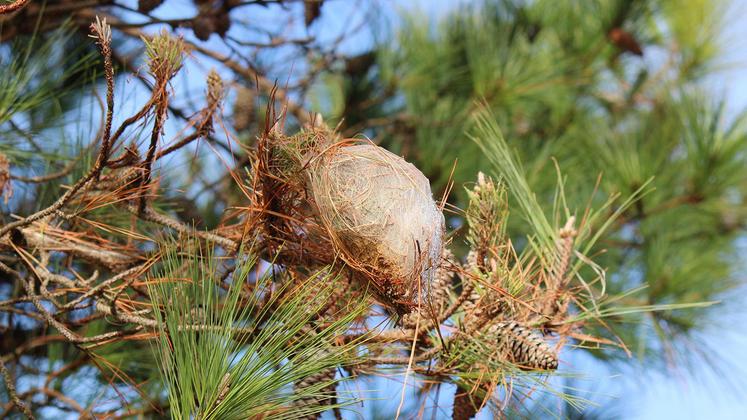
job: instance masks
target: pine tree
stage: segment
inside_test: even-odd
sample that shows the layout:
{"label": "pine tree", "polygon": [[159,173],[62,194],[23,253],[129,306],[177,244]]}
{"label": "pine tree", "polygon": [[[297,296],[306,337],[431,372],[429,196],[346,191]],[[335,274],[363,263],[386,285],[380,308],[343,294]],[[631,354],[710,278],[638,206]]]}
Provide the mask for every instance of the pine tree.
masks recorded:
{"label": "pine tree", "polygon": [[[632,347],[644,363],[685,362],[693,355],[676,354],[680,342],[693,339],[723,307],[711,304],[735,287],[736,240],[744,235],[747,182],[745,114],[726,115],[726,104],[704,89],[703,79],[715,71],[727,3],[606,0],[583,2],[485,0],[454,9],[434,24],[413,13],[369,49],[346,57],[337,48],[351,32],[331,41],[323,20],[342,6],[333,2],[195,1],[185,17],[171,18],[173,1],[139,1],[136,10],[122,2],[0,1],[0,225],[0,369],[3,379],[0,416],[170,416],[174,418],[315,418],[327,409],[339,414],[371,396],[354,380],[392,374],[418,388],[417,401],[403,400],[396,412],[414,417],[441,383],[454,385],[452,418],[469,418],[482,408],[507,416],[552,409],[538,389],[578,406],[578,397],[553,388],[550,378],[566,363],[559,352],[587,352],[610,362],[626,361]],[[397,247],[410,257],[392,258],[393,241],[377,238],[416,202],[439,217],[408,222],[432,235]],[[341,158],[348,173],[333,172],[335,188],[320,188],[320,171]],[[370,204],[393,178],[406,200]],[[365,14],[364,28],[388,30]],[[340,206],[339,190],[358,192]],[[431,192],[417,181],[421,170],[430,181]],[[367,139],[403,157],[409,164],[369,143]],[[350,226],[363,213],[366,223]]]}

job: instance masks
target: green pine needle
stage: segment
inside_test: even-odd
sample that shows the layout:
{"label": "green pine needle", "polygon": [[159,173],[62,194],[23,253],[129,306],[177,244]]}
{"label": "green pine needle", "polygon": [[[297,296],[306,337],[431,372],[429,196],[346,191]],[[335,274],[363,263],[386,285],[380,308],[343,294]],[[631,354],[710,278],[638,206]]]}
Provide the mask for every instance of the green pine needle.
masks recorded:
{"label": "green pine needle", "polygon": [[[321,309],[335,288],[335,278],[326,270],[317,273],[301,284],[294,286],[272,283],[270,275],[258,275],[257,259],[247,255],[237,263],[235,270],[223,288],[219,287],[218,271],[220,258],[213,254],[209,246],[190,240],[192,251],[182,253],[174,241],[162,245],[164,263],[159,275],[148,284],[158,325],[159,339],[155,350],[169,397],[172,418],[227,419],[250,418],[261,414],[267,418],[290,418],[325,410],[331,406],[294,407],[294,402],[310,397],[326,395],[324,390],[336,381],[324,381],[305,388],[294,389],[294,384],[311,375],[354,362],[357,343],[331,346],[335,337],[344,333],[352,321],[365,311],[365,305],[357,305],[330,324],[313,329],[312,315]],[[337,406],[352,404],[353,399],[342,399]]]}

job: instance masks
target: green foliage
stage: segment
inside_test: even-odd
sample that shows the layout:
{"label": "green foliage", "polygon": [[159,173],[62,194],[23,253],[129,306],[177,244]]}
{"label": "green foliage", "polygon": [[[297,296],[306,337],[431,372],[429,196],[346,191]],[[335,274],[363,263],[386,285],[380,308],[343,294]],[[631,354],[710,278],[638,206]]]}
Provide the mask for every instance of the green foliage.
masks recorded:
{"label": "green foliage", "polygon": [[32,111],[37,114],[57,104],[68,93],[80,86],[80,81],[75,81],[75,77],[80,77],[89,66],[93,57],[91,54],[81,54],[81,48],[72,48],[70,52],[61,47],[71,44],[73,36],[69,25],[65,24],[57,30],[43,36],[17,39],[10,48],[0,50],[0,71],[5,75],[13,75],[13,77],[0,77],[0,127],[15,116]]}
{"label": "green foliage", "polygon": [[[20,204],[31,209],[39,209],[54,200],[60,184],[75,178],[86,162],[87,155],[80,150],[84,149],[81,130],[76,133],[64,126],[69,122],[65,117],[72,109],[77,114],[73,118],[80,118],[87,110],[81,106],[81,89],[84,84],[93,80],[91,69],[95,56],[78,42],[78,36],[72,31],[69,22],[48,33],[15,38],[13,42],[0,47],[0,74],[13,77],[0,77],[0,153],[8,158],[11,174],[23,176],[33,176],[40,172],[51,173],[62,171],[65,163],[78,164],[65,176],[39,186],[34,192],[34,199]],[[16,195],[21,195],[25,191],[15,182]],[[78,162],[69,162],[74,155]]]}
{"label": "green foliage", "polygon": [[[628,296],[616,303],[638,308],[681,303],[689,308],[609,320],[611,328],[642,356],[660,356],[658,341],[686,339],[709,324],[709,311],[695,303],[717,300],[737,284],[735,239],[744,232],[747,182],[745,112],[727,119],[723,106],[700,87],[703,76],[715,70],[725,7],[724,2],[635,2],[606,0],[575,2],[490,0],[455,10],[438,22],[427,22],[415,15],[406,16],[403,28],[379,47],[377,74],[381,93],[396,91],[389,103],[400,124],[379,132],[382,143],[411,159],[443,190],[450,176],[457,185],[473,180],[477,170],[498,173],[513,195],[509,200],[512,217],[507,231],[519,249],[527,232],[535,234],[527,243],[550,259],[558,227],[574,214],[578,221],[580,251],[597,265],[575,262],[579,276],[586,277],[607,268],[606,282],[599,282],[594,293],[606,292],[609,298]],[[458,189],[452,199],[458,205],[467,204],[465,194]],[[645,61],[635,56],[636,46],[641,49]],[[454,158],[459,161],[452,177]],[[627,37],[620,41],[614,31]]]}
{"label": "green foliage", "polygon": [[465,214],[465,218],[470,228],[468,239],[471,245],[478,246],[497,247],[505,242],[505,222],[508,217],[506,189],[500,181],[496,187],[492,182],[485,181],[484,174],[479,173],[477,185],[471,190],[467,190],[469,204]]}
{"label": "green foliage", "polygon": [[475,130],[480,134],[472,138],[481,148],[501,177],[506,180],[508,187],[519,206],[522,214],[527,220],[530,227],[529,231],[536,235],[537,248],[541,250],[537,254],[551,260],[557,238],[556,233],[546,217],[543,209],[539,204],[535,195],[531,190],[521,170],[516,164],[500,131],[488,111],[483,111],[482,115],[478,113]]}
{"label": "green foliage", "polygon": [[[306,398],[328,395],[325,389],[338,381],[328,380],[295,390],[293,384],[313,374],[354,362],[356,342],[332,347],[332,339],[346,331],[351,321],[366,311],[363,304],[352,305],[346,312],[327,324],[319,322],[317,328],[308,328],[309,324],[314,325],[313,316],[321,309],[335,288],[335,277],[327,270],[320,271],[301,284],[272,284],[272,273],[262,273],[253,256],[247,255],[237,263],[225,284],[220,282],[219,272],[221,259],[197,241],[188,241],[188,250],[173,242],[163,245],[164,264],[159,276],[149,284],[158,326],[159,336],[156,352],[168,392],[172,418],[239,419],[263,415],[267,418],[295,418],[329,409],[330,405],[294,407],[294,403]],[[339,405],[351,404],[352,400],[345,399]]]}
{"label": "green foliage", "polygon": [[155,77],[157,81],[168,80],[175,76],[181,68],[183,64],[184,45],[181,39],[173,37],[165,29],[161,33],[151,38],[142,38],[146,49],[145,53],[148,59],[148,64],[151,74]]}

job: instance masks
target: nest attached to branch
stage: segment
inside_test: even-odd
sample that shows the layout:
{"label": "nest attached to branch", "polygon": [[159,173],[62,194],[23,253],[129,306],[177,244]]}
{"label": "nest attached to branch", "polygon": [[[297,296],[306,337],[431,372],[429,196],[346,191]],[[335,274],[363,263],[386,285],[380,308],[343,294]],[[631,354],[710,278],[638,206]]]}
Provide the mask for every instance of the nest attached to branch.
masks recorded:
{"label": "nest attached to branch", "polygon": [[[262,192],[265,197],[272,196],[274,201],[266,206],[300,220],[295,226],[282,228],[286,235],[284,243],[299,243],[299,238],[307,242],[332,244],[326,251],[316,248],[315,255],[304,255],[321,263],[336,259],[351,269],[360,280],[374,292],[382,303],[401,314],[409,312],[427,296],[443,252],[444,216],[433,198],[429,181],[417,168],[400,157],[370,142],[350,139],[341,140],[327,128],[313,127],[289,138],[276,132],[269,135],[268,144],[270,164],[264,166],[277,172],[264,175],[283,182],[282,188]],[[278,191],[293,191],[294,199],[288,199],[288,193],[278,195]],[[277,208],[280,202],[286,208]]]}
{"label": "nest attached to branch", "polygon": [[396,307],[407,306],[416,303],[417,298],[425,296],[434,278],[443,248],[444,216],[433,199],[428,179],[411,163],[374,144],[341,144],[331,146],[311,160],[305,170],[307,185],[319,220],[326,229],[342,259],[370,281],[381,298]]}

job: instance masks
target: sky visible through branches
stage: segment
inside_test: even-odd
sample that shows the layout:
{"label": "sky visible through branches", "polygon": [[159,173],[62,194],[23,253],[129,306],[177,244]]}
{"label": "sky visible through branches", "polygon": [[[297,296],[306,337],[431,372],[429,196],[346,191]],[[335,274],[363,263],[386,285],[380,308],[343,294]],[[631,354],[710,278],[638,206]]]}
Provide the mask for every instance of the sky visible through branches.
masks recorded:
{"label": "sky visible through branches", "polygon": [[[561,370],[569,375],[556,378],[557,385],[593,392],[581,395],[601,405],[601,417],[620,416],[626,418],[741,418],[747,410],[747,402],[739,397],[747,391],[747,369],[743,367],[741,355],[747,348],[747,332],[743,326],[747,323],[747,313],[739,303],[747,297],[747,289],[743,286],[739,291],[730,294],[725,304],[730,308],[702,336],[721,352],[711,356],[723,362],[715,372],[710,366],[696,367],[690,372],[676,368],[660,373],[652,373],[642,365],[606,365],[581,352],[564,351],[561,355]],[[339,49],[342,53],[353,54],[367,50],[378,37],[368,29],[378,26],[373,23],[379,18],[395,25],[385,30],[396,30],[398,11],[416,12],[437,19],[467,0],[374,0],[386,16],[371,16],[365,2],[356,0],[327,0],[324,12],[315,24],[315,32],[321,42],[332,41],[342,33],[350,32]],[[707,83],[716,98],[723,94],[727,100],[727,119],[747,106],[747,40],[747,27],[740,23],[747,19],[747,0],[733,1],[724,32],[724,69],[709,78]],[[177,100],[189,104],[192,97],[199,96],[206,75],[213,63],[190,60],[185,70],[173,83]],[[386,406],[392,413],[397,408],[402,390],[402,374],[389,379],[365,378],[360,388],[376,390],[370,397],[377,399],[377,407]],[[149,95],[137,79],[129,77],[117,86],[121,109],[125,114],[130,112]],[[304,63],[279,60],[280,64],[273,69],[273,75],[279,77],[279,85],[304,73]],[[206,177],[214,177],[223,165],[216,150],[205,173]],[[356,418],[356,412],[371,418],[371,402],[347,412],[346,418]],[[171,4],[158,11],[157,16],[165,18],[185,14],[184,10],[171,9]],[[289,36],[305,37],[307,30],[301,24],[287,29]],[[166,123],[166,139],[174,136],[180,128],[172,119]],[[171,170],[177,169],[181,162],[175,153],[164,162]],[[269,10],[252,15],[252,19],[272,21],[273,11]],[[88,113],[95,114],[96,105],[92,102],[81,106],[82,121]],[[443,400],[451,393],[442,388],[440,406],[449,407],[450,401]],[[747,237],[739,243],[740,254],[747,257]],[[747,272],[747,263],[735,269],[742,273]],[[70,125],[70,136],[75,137],[75,124]],[[284,52],[282,48],[273,52],[281,56]],[[485,413],[481,418],[489,418],[490,413]],[[355,388],[356,384],[352,383],[345,386]],[[423,417],[431,416],[428,409]],[[165,179],[172,175],[164,172]],[[575,376],[584,371],[583,377]],[[364,22],[366,27],[358,31]],[[211,47],[209,40],[204,46]]]}

